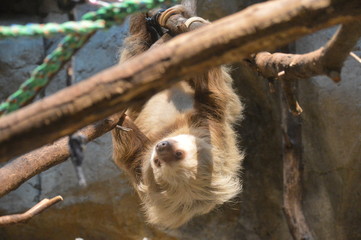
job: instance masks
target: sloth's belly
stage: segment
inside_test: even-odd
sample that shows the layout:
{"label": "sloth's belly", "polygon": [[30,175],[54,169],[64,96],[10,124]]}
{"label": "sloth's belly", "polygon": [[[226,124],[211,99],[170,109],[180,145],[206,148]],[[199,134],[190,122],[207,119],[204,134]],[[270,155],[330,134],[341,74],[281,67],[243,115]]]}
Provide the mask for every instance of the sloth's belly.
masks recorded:
{"label": "sloth's belly", "polygon": [[148,129],[140,129],[146,132],[153,132],[152,127],[155,130],[163,127],[170,124],[176,119],[178,115],[183,113],[193,108],[194,100],[194,91],[189,87],[187,83],[182,82],[177,84],[171,88],[163,91],[153,96],[145,105],[143,109],[140,113],[136,121],[137,125],[144,128],[146,125]]}

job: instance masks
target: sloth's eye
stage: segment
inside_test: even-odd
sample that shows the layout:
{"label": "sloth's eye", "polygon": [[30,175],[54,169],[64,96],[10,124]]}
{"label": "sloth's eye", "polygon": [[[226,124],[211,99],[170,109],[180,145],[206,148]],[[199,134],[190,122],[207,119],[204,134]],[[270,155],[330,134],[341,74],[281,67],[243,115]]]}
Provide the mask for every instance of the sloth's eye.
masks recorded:
{"label": "sloth's eye", "polygon": [[181,151],[176,151],[175,156],[177,159],[181,159],[183,156],[183,152]]}

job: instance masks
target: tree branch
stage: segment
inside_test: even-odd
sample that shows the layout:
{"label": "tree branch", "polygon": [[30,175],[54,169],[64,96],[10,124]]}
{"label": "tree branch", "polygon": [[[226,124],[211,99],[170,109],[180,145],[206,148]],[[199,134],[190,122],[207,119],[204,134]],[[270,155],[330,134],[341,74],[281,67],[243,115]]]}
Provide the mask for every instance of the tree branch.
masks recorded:
{"label": "tree branch", "polygon": [[111,68],[88,79],[32,104],[16,112],[0,118],[0,161],[4,161],[72,133],[78,129],[121,110],[134,103],[138,100],[139,96],[148,97],[178,81],[184,76],[205,70],[211,66],[238,61],[252,53],[258,52],[262,50],[271,50],[286,44],[301,36],[329,26],[348,21],[354,17],[360,18],[361,12],[361,6],[358,0],[321,0],[317,1],[309,0],[299,1],[279,0],[251,6],[243,11],[224,18],[194,31],[177,37],[166,43],[160,48],[154,48],[124,64]]}
{"label": "tree branch", "polygon": [[314,76],[321,75],[328,75],[333,81],[338,82],[341,80],[341,69],[345,60],[352,50],[361,36],[361,20],[350,22],[343,24],[325,46],[306,54],[292,54],[276,53],[272,54],[267,52],[262,52],[255,55],[254,59],[254,63],[259,73],[266,78],[280,79],[291,112],[296,115],[300,114],[302,110],[294,96],[290,82],[299,79],[307,79]]}
{"label": "tree branch", "polygon": [[[18,158],[10,162],[1,168],[0,169],[0,197],[17,188],[23,183],[32,177],[50,168],[67,160],[71,154],[68,145],[68,137],[65,137],[52,144],[43,147]],[[101,136],[115,127],[118,123],[123,113],[115,114],[108,118],[86,127],[78,132],[86,137],[87,142],[91,141]]]}
{"label": "tree branch", "polygon": [[38,203],[30,209],[24,213],[20,214],[15,214],[11,215],[3,216],[0,217],[0,226],[4,226],[12,224],[22,223],[27,221],[36,215],[40,214],[42,212],[60,201],[64,200],[63,199],[60,195],[51,199],[44,199]]}
{"label": "tree branch", "polygon": [[281,100],[283,137],[283,184],[284,188],[283,195],[283,208],[291,234],[295,240],[312,240],[314,239],[306,220],[302,210],[302,177],[303,169],[301,161],[302,161],[302,142],[301,125],[299,117],[290,115],[284,102],[284,100]]}

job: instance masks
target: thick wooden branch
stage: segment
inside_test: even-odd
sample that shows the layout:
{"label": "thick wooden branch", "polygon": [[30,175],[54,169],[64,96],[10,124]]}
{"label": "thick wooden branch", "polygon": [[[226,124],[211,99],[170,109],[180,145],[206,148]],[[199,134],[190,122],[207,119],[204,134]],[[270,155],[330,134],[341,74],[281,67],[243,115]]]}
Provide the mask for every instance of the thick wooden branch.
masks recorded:
{"label": "thick wooden branch", "polygon": [[361,20],[354,20],[341,26],[331,39],[326,45],[323,50],[323,57],[322,57],[324,64],[324,71],[333,81],[337,82],[341,80],[341,69],[344,62],[350,53],[357,43],[361,36]]}
{"label": "thick wooden branch", "polygon": [[44,199],[38,203],[30,209],[24,213],[20,214],[16,214],[4,216],[0,216],[0,227],[3,226],[25,222],[29,220],[36,215],[40,214],[42,212],[60,201],[64,200],[63,199],[60,195],[51,199]]}
{"label": "thick wooden branch", "polygon": [[292,54],[261,52],[255,55],[254,63],[259,73],[266,78],[279,79],[281,82],[290,110],[293,114],[298,115],[302,112],[302,110],[295,98],[291,86],[291,82],[298,79],[307,79],[314,76],[321,75],[329,76],[333,81],[338,82],[341,80],[341,69],[345,60],[353,49],[361,35],[361,21],[358,20],[343,24],[339,29],[324,47],[306,54]]}
{"label": "thick wooden branch", "polygon": [[[11,161],[0,169],[0,197],[17,188],[23,183],[32,177],[52,167],[65,161],[69,158],[70,154],[68,143],[68,137],[65,137],[52,144],[43,147]],[[86,137],[87,142],[94,140],[114,128],[120,120],[122,113],[115,114],[108,118],[80,130],[79,133]]]}
{"label": "thick wooden branch", "polygon": [[211,66],[238,61],[252,53],[264,50],[272,50],[292,41],[301,36],[323,28],[348,21],[354,17],[361,17],[361,6],[358,0],[317,0],[306,0],[302,1],[278,0],[252,6],[243,11],[224,18],[194,31],[179,36],[166,43],[160,48],[154,48],[124,64],[109,69],[73,86],[67,88],[57,93],[0,119],[0,161],[4,161],[70,134],[94,121],[102,119],[131,105],[141,97],[147,97],[169,86],[183,77],[190,74],[205,70]]}
{"label": "thick wooden branch", "polygon": [[283,77],[287,79],[307,79],[314,76],[321,75],[326,75],[336,82],[340,81],[340,75],[341,69],[346,58],[357,43],[361,36],[361,21],[352,21],[354,22],[342,25],[329,42],[324,47],[306,54],[294,54],[274,53],[262,52],[255,55],[255,63],[260,73],[267,78],[278,78],[280,73],[284,72]]}

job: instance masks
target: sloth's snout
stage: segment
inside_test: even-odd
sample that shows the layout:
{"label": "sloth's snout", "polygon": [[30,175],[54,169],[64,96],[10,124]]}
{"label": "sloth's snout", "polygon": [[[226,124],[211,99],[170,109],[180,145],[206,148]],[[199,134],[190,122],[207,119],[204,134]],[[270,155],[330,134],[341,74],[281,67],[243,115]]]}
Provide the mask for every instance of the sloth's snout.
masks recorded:
{"label": "sloth's snout", "polygon": [[156,165],[160,165],[162,161],[163,162],[169,163],[175,161],[176,159],[175,160],[174,150],[176,143],[175,141],[169,139],[160,142],[156,144],[155,149],[156,153],[155,157],[155,161]]}
{"label": "sloth's snout", "polygon": [[156,151],[159,153],[171,150],[172,147],[170,142],[168,141],[163,141],[159,142],[156,146]]}

